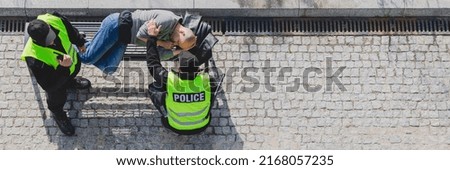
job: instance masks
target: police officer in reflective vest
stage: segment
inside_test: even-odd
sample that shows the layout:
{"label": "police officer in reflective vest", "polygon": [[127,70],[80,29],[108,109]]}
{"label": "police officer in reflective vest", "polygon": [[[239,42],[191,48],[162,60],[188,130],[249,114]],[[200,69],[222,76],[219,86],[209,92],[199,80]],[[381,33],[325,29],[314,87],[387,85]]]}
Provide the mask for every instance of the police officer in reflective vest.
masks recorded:
{"label": "police officer in reflective vest", "polygon": [[147,65],[149,70],[156,82],[149,85],[149,91],[152,102],[162,115],[161,120],[164,126],[176,133],[186,135],[199,133],[205,130],[209,125],[211,118],[210,112],[211,106],[214,100],[214,92],[217,86],[215,84],[216,81],[206,73],[200,72],[198,65],[199,62],[197,58],[188,52],[182,52],[179,56],[179,66],[178,70],[167,71],[161,64],[159,55],[156,47],[157,35],[159,30],[154,22],[150,20],[149,29],[148,29],[150,37],[147,43]]}
{"label": "police officer in reflective vest", "polygon": [[61,131],[67,135],[74,135],[75,129],[68,118],[66,113],[63,108],[67,98],[67,88],[85,89],[90,87],[89,80],[79,77],[75,77],[79,72],[81,63],[76,50],[73,44],[77,46],[79,51],[85,51],[84,45],[85,41],[84,36],[80,35],[77,29],[74,28],[66,18],[55,12],[56,13],[39,15],[36,19],[30,22],[27,31],[30,37],[26,43],[20,59],[26,61],[28,67],[31,71],[40,86],[46,91],[48,108],[51,112],[53,117]]}

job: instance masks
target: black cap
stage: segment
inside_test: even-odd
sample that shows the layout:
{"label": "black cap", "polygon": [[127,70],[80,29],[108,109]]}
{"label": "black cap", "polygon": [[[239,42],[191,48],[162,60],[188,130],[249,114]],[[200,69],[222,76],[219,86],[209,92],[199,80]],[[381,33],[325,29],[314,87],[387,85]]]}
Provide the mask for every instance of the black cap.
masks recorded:
{"label": "black cap", "polygon": [[179,60],[180,68],[179,68],[181,72],[187,72],[191,73],[193,72],[197,72],[199,68],[199,62],[196,56],[187,51],[184,51],[179,54]]}
{"label": "black cap", "polygon": [[40,45],[47,46],[51,44],[52,42],[56,37],[56,36],[55,32],[52,29],[51,30],[49,25],[43,21],[38,19],[34,19],[36,20],[31,21],[27,29],[27,31],[30,36],[36,43]]}

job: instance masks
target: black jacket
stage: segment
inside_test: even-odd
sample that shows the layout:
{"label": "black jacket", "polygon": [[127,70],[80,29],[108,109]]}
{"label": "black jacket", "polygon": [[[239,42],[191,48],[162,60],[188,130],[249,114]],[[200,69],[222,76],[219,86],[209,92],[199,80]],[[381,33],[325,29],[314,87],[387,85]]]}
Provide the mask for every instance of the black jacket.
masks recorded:
{"label": "black jacket", "polygon": [[[46,64],[41,61],[36,59],[32,57],[26,57],[26,61],[27,65],[35,76],[37,81],[42,88],[47,92],[52,92],[57,90],[61,88],[65,88],[66,83],[70,80],[74,78],[79,71],[81,64],[81,62],[78,57],[78,62],[75,68],[74,74],[70,75],[69,67],[64,67],[59,65],[56,70],[53,67]],[[79,47],[83,46],[86,41],[82,35],[80,35],[78,30],[72,26],[70,22],[63,16],[56,12],[54,12],[53,15],[60,17],[66,27],[68,36],[71,43],[76,45]],[[47,47],[66,53],[64,49],[58,36],[57,36],[55,40],[55,45]],[[53,28],[52,28],[56,35],[60,32]]]}

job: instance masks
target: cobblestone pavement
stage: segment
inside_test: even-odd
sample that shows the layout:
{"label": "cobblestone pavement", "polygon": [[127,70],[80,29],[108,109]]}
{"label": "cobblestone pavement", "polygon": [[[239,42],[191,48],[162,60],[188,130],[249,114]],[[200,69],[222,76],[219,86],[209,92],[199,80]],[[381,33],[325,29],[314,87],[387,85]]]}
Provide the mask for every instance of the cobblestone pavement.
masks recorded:
{"label": "cobblestone pavement", "polygon": [[[450,102],[449,98],[450,80],[450,36],[312,36],[219,36],[220,41],[213,50],[218,67],[227,74],[223,88],[225,92],[220,95],[218,104],[214,107],[211,126],[203,134],[191,136],[179,136],[163,128],[159,120],[159,115],[145,93],[150,77],[143,61],[122,61],[122,67],[115,76],[104,77],[98,69],[84,64],[79,75],[90,79],[94,85],[90,90],[70,91],[69,100],[66,105],[73,123],[77,127],[76,136],[68,137],[59,132],[47,109],[45,93],[31,78],[24,62],[19,60],[23,44],[22,35],[3,34],[0,39],[0,149],[274,149],[450,149]],[[335,81],[341,81],[344,86],[338,87]],[[345,66],[339,75],[337,70]],[[327,57],[332,60],[327,64]],[[308,79],[302,77],[306,73]],[[163,63],[168,66],[172,63]]]}

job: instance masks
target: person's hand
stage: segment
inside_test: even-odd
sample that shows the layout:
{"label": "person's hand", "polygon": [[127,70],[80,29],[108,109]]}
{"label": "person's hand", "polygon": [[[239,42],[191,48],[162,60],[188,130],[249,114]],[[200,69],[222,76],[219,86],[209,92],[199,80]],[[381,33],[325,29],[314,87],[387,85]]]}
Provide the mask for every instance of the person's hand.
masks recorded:
{"label": "person's hand", "polygon": [[169,50],[173,49],[174,45],[173,42],[169,41],[164,41],[158,40],[157,43],[157,45]]}
{"label": "person's hand", "polygon": [[72,64],[72,60],[70,56],[65,54],[64,55],[62,60],[58,60],[58,62],[61,66],[66,67],[70,67]]}
{"label": "person's hand", "polygon": [[81,53],[84,53],[86,50],[86,48],[84,44],[83,46],[79,47],[78,48]]}
{"label": "person's hand", "polygon": [[156,37],[159,34],[161,26],[162,25],[158,26],[157,27],[155,20],[153,19],[149,21],[147,25],[149,37],[150,36]]}

